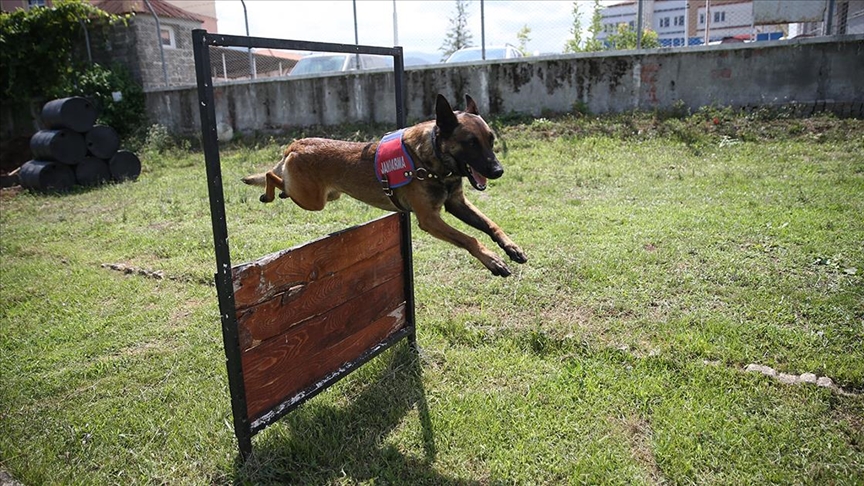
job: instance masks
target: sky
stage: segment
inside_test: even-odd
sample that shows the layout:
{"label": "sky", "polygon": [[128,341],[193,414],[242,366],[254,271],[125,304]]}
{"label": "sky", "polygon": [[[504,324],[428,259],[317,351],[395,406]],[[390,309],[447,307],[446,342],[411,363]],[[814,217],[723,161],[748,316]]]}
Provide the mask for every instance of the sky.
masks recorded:
{"label": "sky", "polygon": [[[354,5],[351,0],[286,1],[267,0],[245,0],[250,36],[297,40],[355,44]],[[535,54],[560,53],[567,39],[572,37],[570,30],[573,23],[573,1],[523,1],[485,0],[483,3],[486,47],[508,43],[518,45],[517,32],[525,26],[531,29],[527,50]],[[450,25],[450,19],[455,17],[455,0],[395,0],[399,44],[407,54],[421,53],[440,58],[442,45]],[[394,0],[356,0],[359,44],[389,47],[394,45],[393,12]],[[238,0],[220,0],[216,2],[219,32],[224,34],[246,35],[242,2]],[[469,5],[468,28],[472,35],[474,45],[479,46],[481,42],[481,0],[472,0]],[[594,2],[590,0],[579,0],[583,30],[588,25]]]}

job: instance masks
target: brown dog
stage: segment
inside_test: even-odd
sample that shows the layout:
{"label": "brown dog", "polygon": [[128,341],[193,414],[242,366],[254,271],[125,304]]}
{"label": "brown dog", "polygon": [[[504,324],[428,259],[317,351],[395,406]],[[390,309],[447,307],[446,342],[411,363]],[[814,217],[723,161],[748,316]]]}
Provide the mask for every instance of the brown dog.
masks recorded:
{"label": "brown dog", "polygon": [[245,184],[265,186],[265,193],[259,198],[264,203],[274,201],[276,187],[281,188],[280,198],[290,197],[301,208],[315,211],[323,209],[327,201],[336,200],[343,192],[374,207],[392,211],[414,211],[420,228],[438,238],[465,249],[484,264],[495,275],[507,277],[512,273],[503,260],[476,239],[457,230],[445,223],[441,216],[442,207],[467,224],[486,233],[517,263],[527,262],[526,254],[496,224],[464,198],[462,179],[466,177],[475,189],[485,190],[487,179],[500,178],[504,170],[493,152],[494,135],[484,120],[480,117],[474,100],[466,94],[466,112],[454,112],[446,99],[439,94],[436,100],[436,119],[412,126],[402,131],[402,146],[415,166],[404,171],[409,183],[391,189],[387,182],[379,182],[374,164],[379,143],[362,143],[313,138],[296,140],[285,149],[283,157],[271,171],[243,178]]}

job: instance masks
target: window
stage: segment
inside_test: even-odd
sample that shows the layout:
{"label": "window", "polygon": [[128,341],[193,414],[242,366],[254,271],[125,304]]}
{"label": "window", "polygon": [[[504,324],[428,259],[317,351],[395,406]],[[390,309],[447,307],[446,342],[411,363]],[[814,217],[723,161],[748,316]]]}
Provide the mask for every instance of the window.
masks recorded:
{"label": "window", "polygon": [[27,1],[28,9],[36,7],[45,7],[46,5],[46,1],[44,0],[29,0]]}
{"label": "window", "polygon": [[160,29],[160,33],[161,41],[163,46],[169,48],[176,48],[176,42],[175,33],[173,28],[169,26],[162,26]]}
{"label": "window", "polygon": [[704,13],[700,13],[699,16],[699,24],[705,24],[705,15]]}
{"label": "window", "polygon": [[721,22],[725,22],[725,11],[715,11],[714,14],[713,18],[713,22],[717,23]]}
{"label": "window", "polygon": [[674,25],[677,26],[684,26],[684,16],[678,16],[674,18]]}
{"label": "window", "polygon": [[[670,23],[670,18],[668,17],[664,17],[660,19],[660,27],[669,27]],[[676,24],[677,26],[677,21]]]}

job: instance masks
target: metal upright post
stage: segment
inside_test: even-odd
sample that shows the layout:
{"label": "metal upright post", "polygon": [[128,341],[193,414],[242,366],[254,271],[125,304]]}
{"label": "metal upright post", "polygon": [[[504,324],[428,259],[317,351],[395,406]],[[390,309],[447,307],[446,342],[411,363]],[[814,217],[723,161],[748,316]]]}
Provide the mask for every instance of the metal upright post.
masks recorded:
{"label": "metal upright post", "polygon": [[828,0],[828,4],[827,15],[825,25],[825,35],[828,36],[832,35],[833,27],[833,21],[835,6],[835,0]]}
{"label": "metal upright post", "polygon": [[[403,261],[403,272],[405,279],[404,286],[406,314],[406,325],[409,331],[408,337],[410,348],[417,353],[418,349],[416,335],[413,268],[413,257],[410,213],[404,212],[399,214],[400,220],[401,242]],[[405,108],[404,89],[404,59],[402,47],[396,46],[397,53],[394,57],[394,85],[396,108],[396,118],[397,128],[401,129],[407,125]]]}
{"label": "metal upright post", "polygon": [[221,170],[216,129],[215,103],[212,76],[210,72],[210,56],[206,31],[198,29],[193,30],[193,49],[196,67],[202,134],[202,143],[205,159],[217,269],[215,279],[219,305],[230,390],[232,398],[232,408],[235,432],[243,460],[252,453],[251,431],[247,410],[235,306]]}

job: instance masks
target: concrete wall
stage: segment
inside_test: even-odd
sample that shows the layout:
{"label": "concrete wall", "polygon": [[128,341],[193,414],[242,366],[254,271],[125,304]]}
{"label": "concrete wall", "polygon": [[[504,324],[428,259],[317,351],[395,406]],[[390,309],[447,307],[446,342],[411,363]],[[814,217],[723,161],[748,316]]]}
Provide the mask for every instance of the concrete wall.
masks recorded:
{"label": "concrete wall", "polygon": [[[585,109],[594,114],[642,110],[670,109],[682,103],[693,109],[707,105],[742,107],[795,104],[806,111],[829,110],[844,116],[863,117],[864,87],[864,35],[830,39],[823,38],[618,53],[594,53],[414,69],[406,72],[406,114],[409,121],[427,119],[434,114],[434,94],[442,93],[457,107],[462,107],[465,92],[474,96],[483,114],[521,113],[535,116]],[[371,72],[312,78],[290,78],[219,85],[215,88],[217,122],[235,132],[276,131],[290,127],[358,122],[394,122],[395,114],[392,72]],[[200,134],[196,87],[148,92],[147,105],[152,119],[168,127],[172,133],[190,135]]]}

